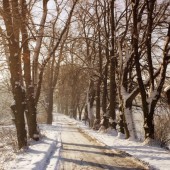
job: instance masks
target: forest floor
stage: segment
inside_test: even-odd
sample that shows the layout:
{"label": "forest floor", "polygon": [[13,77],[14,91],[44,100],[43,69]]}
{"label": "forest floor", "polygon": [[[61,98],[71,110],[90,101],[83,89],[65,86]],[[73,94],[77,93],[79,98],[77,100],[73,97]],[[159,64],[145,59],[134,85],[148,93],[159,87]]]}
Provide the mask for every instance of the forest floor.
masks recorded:
{"label": "forest floor", "polygon": [[[70,118],[60,114],[56,114],[54,120],[53,125],[44,125],[46,124],[40,126],[42,137],[40,141],[36,142],[30,141],[30,145],[28,149],[23,151],[17,152],[7,158],[2,159],[4,154],[1,155],[0,160],[0,169],[9,170],[46,170],[56,170],[54,169],[63,170],[82,170],[86,169],[91,170],[98,170],[106,169],[110,170],[115,169],[121,170],[130,169],[128,170],[137,169],[154,169],[169,170],[170,164],[170,153],[163,149],[157,147],[145,146],[142,143],[118,138],[110,134],[106,134],[100,133],[91,129],[84,125],[84,122],[79,122]],[[4,148],[2,143],[1,145],[0,150]]]}

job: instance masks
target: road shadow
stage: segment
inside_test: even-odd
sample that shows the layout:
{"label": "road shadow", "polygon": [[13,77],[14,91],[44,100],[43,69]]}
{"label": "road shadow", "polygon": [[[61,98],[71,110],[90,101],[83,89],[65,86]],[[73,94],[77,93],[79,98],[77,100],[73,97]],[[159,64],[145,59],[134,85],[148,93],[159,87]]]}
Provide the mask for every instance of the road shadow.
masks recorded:
{"label": "road shadow", "polygon": [[64,144],[67,145],[71,145],[84,147],[89,148],[103,149],[109,149],[105,146],[101,146],[97,145],[92,144],[94,145],[90,145],[78,143],[74,143],[62,142],[63,146]]}
{"label": "road shadow", "polygon": [[89,153],[102,155],[112,157],[117,156],[122,157],[124,156],[120,156],[119,154],[116,154],[112,152],[101,152],[91,151],[90,149],[88,150],[74,149],[63,148],[61,149],[69,151],[78,152]]}
{"label": "road shadow", "polygon": [[100,168],[104,170],[104,169],[109,170],[145,170],[140,168],[134,168],[126,166],[128,165],[122,166],[114,166],[105,164],[101,164],[88,161],[80,160],[71,159],[65,158],[60,158],[61,162],[62,160],[62,165],[64,162],[68,162],[73,163],[79,166],[82,166],[83,169],[83,166],[88,166],[88,167],[90,166],[96,168]]}

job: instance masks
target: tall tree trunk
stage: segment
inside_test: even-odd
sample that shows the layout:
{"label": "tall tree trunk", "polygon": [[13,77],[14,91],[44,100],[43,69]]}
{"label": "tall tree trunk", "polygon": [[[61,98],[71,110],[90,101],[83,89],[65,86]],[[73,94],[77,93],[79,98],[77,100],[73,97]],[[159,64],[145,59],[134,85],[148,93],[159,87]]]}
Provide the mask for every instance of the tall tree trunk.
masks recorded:
{"label": "tall tree trunk", "polygon": [[102,103],[102,110],[104,114],[106,113],[107,103],[107,94],[108,94],[107,90],[108,84],[107,85],[108,71],[108,65],[106,65],[104,69],[104,73],[103,88]]}
{"label": "tall tree trunk", "polygon": [[133,123],[132,108],[132,101],[130,101],[126,100],[124,108],[125,122],[126,139],[127,138],[135,139],[135,133]]}
{"label": "tall tree trunk", "polygon": [[37,89],[38,83],[38,60],[41,46],[44,33],[45,24],[47,15],[47,4],[49,0],[43,0],[43,12],[39,28],[37,37],[36,41],[36,45],[34,49],[33,62],[33,67],[32,72],[33,82],[32,82],[35,89],[35,94]]}
{"label": "tall tree trunk", "polygon": [[168,47],[170,39],[170,24],[168,28],[167,40],[166,40],[164,49],[163,54],[163,61],[161,66],[160,77],[159,83],[157,79],[157,86],[155,89],[154,80],[154,69],[152,65],[151,47],[151,35],[153,30],[152,29],[153,18],[152,13],[153,15],[154,3],[157,1],[146,1],[148,13],[147,32],[146,37],[147,59],[149,68],[150,82],[150,89],[149,87],[150,92],[151,93],[147,94],[147,90],[145,89],[145,85],[142,79],[142,74],[140,62],[140,57],[138,41],[139,30],[138,29],[138,13],[139,1],[136,1],[132,0],[132,5],[133,25],[133,32],[132,45],[134,53],[135,64],[136,68],[137,78],[138,83],[142,101],[142,106],[144,118],[144,123],[145,139],[147,138],[154,139],[154,111],[157,102],[160,97],[166,74],[166,70],[169,58],[168,55],[169,49]]}
{"label": "tall tree trunk", "polygon": [[[25,126],[25,119],[24,117],[25,105],[23,104],[25,100],[25,93],[20,85],[19,84],[14,87],[16,88],[13,88],[13,92],[15,104],[11,105],[11,108],[13,112],[15,120],[15,124],[17,132],[17,137],[18,145],[19,149],[23,148],[27,146],[27,134]],[[12,79],[16,82],[18,81],[15,81],[15,76],[11,76],[11,80]],[[12,74],[14,70],[11,67],[10,69],[12,72]],[[14,83],[12,82],[11,82],[12,84]],[[15,64],[14,62],[13,64]]]}
{"label": "tall tree trunk", "polygon": [[48,103],[47,108],[47,124],[52,124],[53,118],[53,113],[52,115],[53,111],[53,87],[51,87],[53,86],[49,87],[49,90],[47,100]]}
{"label": "tall tree trunk", "polygon": [[69,110],[68,107],[69,109],[68,98],[66,98],[65,105],[65,112],[64,112],[67,116],[69,114]]}
{"label": "tall tree trunk", "polygon": [[27,122],[29,134],[29,137],[37,141],[38,139],[39,141],[39,129],[37,123],[37,110],[35,104],[34,97],[33,93],[34,95],[34,89],[33,87],[29,87],[29,89],[27,89],[26,98],[26,106]]}
{"label": "tall tree trunk", "polygon": [[[114,39],[115,33],[114,16],[114,0],[111,0],[110,3],[111,19],[110,17],[111,33],[111,43],[112,47],[111,45],[110,58],[110,112],[109,114],[111,118],[115,121],[116,117],[116,111],[115,113],[116,105],[116,82],[115,78],[116,74],[116,58],[114,50]],[[113,128],[116,129],[116,124],[114,124]]]}
{"label": "tall tree trunk", "polygon": [[87,109],[89,122],[89,126],[92,127],[94,122],[94,116],[93,109],[93,105],[95,97],[94,83],[93,80],[90,80],[87,94]]}
{"label": "tall tree trunk", "polygon": [[[24,147],[27,146],[27,136],[25,126],[25,121],[24,117],[25,105],[24,106],[25,98],[25,93],[22,86],[22,81],[21,76],[22,78],[21,65],[21,59],[19,51],[19,41],[18,32],[14,32],[14,27],[16,26],[13,22],[11,13],[13,13],[13,15],[18,14],[18,3],[14,1],[13,8],[15,5],[15,10],[11,11],[10,4],[9,0],[3,0],[3,8],[4,12],[3,16],[7,33],[9,49],[9,66],[11,77],[10,81],[11,81],[12,88],[12,92],[14,97],[14,103],[11,107],[15,117],[15,122],[17,133],[18,145],[19,149]],[[17,29],[19,29],[18,26]]]}
{"label": "tall tree trunk", "polygon": [[[54,76],[55,63],[54,65],[55,61],[55,55],[53,54],[51,63],[49,65],[50,69],[49,67],[49,78],[48,82],[49,80],[47,94],[46,98],[47,108],[47,124],[52,124],[53,116],[53,112],[52,114],[53,110],[53,98],[54,88],[53,83],[55,74]],[[56,75],[57,77],[59,76],[57,75]]]}
{"label": "tall tree trunk", "polygon": [[26,113],[28,129],[29,133],[29,137],[35,140],[39,140],[39,132],[36,118],[37,116],[37,112],[34,97],[34,87],[32,86],[31,71],[30,53],[28,41],[28,35],[27,28],[26,23],[27,25],[26,10],[27,12],[26,1],[24,0],[22,2],[22,24],[21,28],[23,47],[23,52],[24,70],[24,75],[26,87],[26,108]]}
{"label": "tall tree trunk", "polygon": [[96,94],[96,119],[99,123],[100,121],[100,86],[101,82],[99,79],[97,83]]}
{"label": "tall tree trunk", "polygon": [[108,73],[109,69],[108,68],[110,60],[109,57],[109,34],[110,28],[109,30],[110,25],[109,20],[110,15],[109,2],[105,1],[104,2],[104,10],[105,8],[103,15],[104,13],[104,26],[106,38],[106,46],[105,50],[106,58],[106,64],[104,66],[103,81],[103,89],[102,104],[102,108],[103,114],[106,114],[107,109],[107,105],[108,89],[108,85],[107,81],[108,77]]}
{"label": "tall tree trunk", "polygon": [[160,78],[159,80],[157,89],[150,94],[150,98],[149,99],[151,100],[149,104],[148,105],[148,111],[147,120],[146,118],[144,122],[145,138],[149,138],[154,139],[154,111],[157,103],[161,95],[162,89],[165,81],[167,66],[170,60],[169,51],[170,53],[169,43],[170,45],[170,24],[168,24],[167,37],[166,35],[165,45],[163,51],[163,61],[161,67],[160,74]]}

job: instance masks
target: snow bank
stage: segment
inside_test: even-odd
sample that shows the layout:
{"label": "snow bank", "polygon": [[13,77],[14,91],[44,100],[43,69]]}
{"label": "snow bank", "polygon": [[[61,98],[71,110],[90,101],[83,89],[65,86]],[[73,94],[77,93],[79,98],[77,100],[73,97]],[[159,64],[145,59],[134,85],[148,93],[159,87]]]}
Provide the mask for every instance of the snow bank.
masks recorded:
{"label": "snow bank", "polygon": [[[57,164],[59,156],[59,152],[61,145],[59,130],[57,126],[53,125],[43,125],[41,126],[40,127],[41,131],[43,134],[43,136],[41,140],[37,142],[33,141],[30,142],[30,145],[28,149],[24,151],[20,151],[20,152],[16,154],[16,156],[15,160],[11,161],[6,163],[4,169],[7,170],[21,170],[25,169],[30,170],[42,170],[47,169],[49,170],[54,168]],[[50,163],[49,161],[50,159]]]}
{"label": "snow bank", "polygon": [[153,167],[160,170],[170,170],[170,152],[161,148],[157,147],[153,147],[145,145],[143,143],[131,140],[122,139],[118,138],[117,133],[111,131],[110,130],[108,134],[95,131],[85,126],[83,122],[79,122],[63,115],[57,114],[55,122],[51,126],[47,125],[41,125],[40,128],[44,136],[41,141],[37,142],[31,142],[28,150],[20,153],[16,155],[16,160],[12,161],[7,160],[4,169],[7,170],[26,170],[52,170],[57,169],[58,164],[60,155],[60,151],[62,143],[60,138],[61,134],[62,124],[59,119],[62,118],[67,119],[69,123],[77,125],[82,131],[90,136],[96,140],[103,145],[107,146],[115,151],[122,151],[127,153],[131,155],[139,160],[146,162]]}
{"label": "snow bank", "polygon": [[[151,169],[168,170],[170,170],[170,153],[169,151],[162,148],[145,145],[142,142],[131,140],[119,138],[119,136],[111,134],[104,134],[93,130],[84,125],[83,122],[78,122],[77,120],[77,126],[82,129],[85,133],[98,140],[98,142],[99,142],[107,146],[115,151],[123,151],[129,154],[135,158],[143,162],[144,163],[149,164]],[[73,120],[74,122],[76,121],[74,120]]]}

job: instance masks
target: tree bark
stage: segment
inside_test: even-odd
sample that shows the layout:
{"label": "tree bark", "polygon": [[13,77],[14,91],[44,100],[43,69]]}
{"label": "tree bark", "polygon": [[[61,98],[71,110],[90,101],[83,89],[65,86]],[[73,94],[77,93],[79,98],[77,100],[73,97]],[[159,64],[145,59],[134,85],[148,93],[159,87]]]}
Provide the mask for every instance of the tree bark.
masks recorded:
{"label": "tree bark", "polygon": [[[15,117],[15,122],[17,133],[18,145],[19,149],[23,148],[23,147],[27,146],[27,136],[25,126],[24,112],[25,110],[25,92],[23,89],[22,85],[22,81],[21,76],[22,76],[21,67],[21,59],[19,51],[20,51],[19,46],[19,41],[16,41],[19,39],[18,34],[13,32],[14,23],[13,22],[12,17],[9,0],[3,0],[3,6],[4,14],[3,16],[7,33],[9,49],[9,66],[11,77],[10,81],[11,81],[12,88],[12,92],[14,97],[14,103],[11,107]],[[14,6],[17,8],[15,9],[18,10],[18,5],[17,2]],[[13,10],[14,13],[13,14],[17,14],[16,10],[15,13]]]}
{"label": "tree bark", "polygon": [[26,98],[25,102],[26,106],[26,113],[28,129],[29,133],[29,137],[35,140],[39,140],[39,132],[36,118],[37,116],[37,111],[34,98],[34,88],[32,85],[31,70],[30,53],[28,41],[27,23],[26,10],[27,12],[26,2],[27,1],[23,0],[21,5],[22,7],[22,12],[21,10],[22,16],[22,23],[21,27],[22,41],[23,53],[24,71],[24,75],[26,87]]}
{"label": "tree bark", "polygon": [[[115,111],[116,107],[116,82],[115,78],[116,74],[116,58],[114,50],[115,50],[114,46],[115,40],[114,41],[115,33],[114,16],[114,0],[111,0],[110,3],[111,19],[110,17],[111,33],[111,43],[112,47],[111,45],[110,58],[110,114],[109,112],[110,117],[114,120],[116,119],[116,115]],[[116,129],[116,125],[115,124],[113,128]]]}
{"label": "tree bark", "polygon": [[96,96],[96,119],[99,123],[100,121],[100,86],[101,82],[99,79],[97,83]]}

